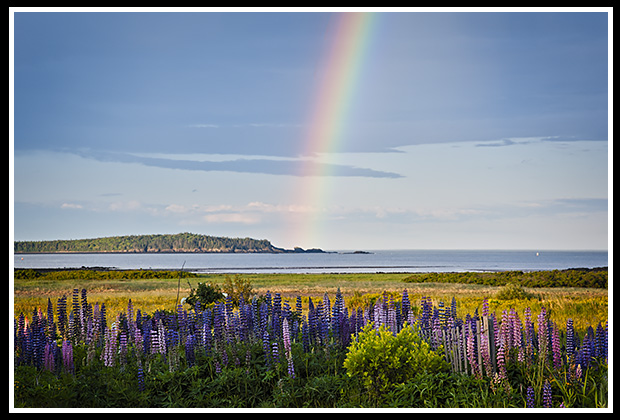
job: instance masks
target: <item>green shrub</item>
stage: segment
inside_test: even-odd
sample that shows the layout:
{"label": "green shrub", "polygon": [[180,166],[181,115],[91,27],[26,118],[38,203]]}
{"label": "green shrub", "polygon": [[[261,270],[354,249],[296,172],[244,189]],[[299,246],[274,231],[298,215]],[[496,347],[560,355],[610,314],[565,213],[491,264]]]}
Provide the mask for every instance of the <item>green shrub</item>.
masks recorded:
{"label": "green shrub", "polygon": [[238,273],[233,277],[229,276],[231,275],[226,275],[225,278],[223,290],[227,295],[231,296],[233,304],[237,307],[242,298],[246,301],[250,301],[253,295],[255,294],[253,288],[251,281],[242,277]]}
{"label": "green shrub", "polygon": [[224,298],[224,296],[217,285],[213,285],[208,283],[204,283],[200,282],[197,289],[191,288],[190,294],[185,300],[186,304],[190,305],[190,307],[194,307],[198,300],[203,308],[210,304],[218,301]]}
{"label": "green shrub", "polygon": [[500,300],[530,299],[528,298],[533,297],[528,293],[519,285],[515,283],[509,283],[504,286],[495,294],[495,298]]}
{"label": "green shrub", "polygon": [[349,346],[344,365],[348,375],[352,377],[358,377],[372,396],[377,397],[396,385],[401,384],[413,377],[417,372],[424,371],[432,373],[447,371],[449,367],[440,348],[437,353],[431,349],[429,344],[421,339],[418,333],[417,328],[407,325],[397,335],[382,325],[376,331],[372,323],[365,326],[354,342]]}

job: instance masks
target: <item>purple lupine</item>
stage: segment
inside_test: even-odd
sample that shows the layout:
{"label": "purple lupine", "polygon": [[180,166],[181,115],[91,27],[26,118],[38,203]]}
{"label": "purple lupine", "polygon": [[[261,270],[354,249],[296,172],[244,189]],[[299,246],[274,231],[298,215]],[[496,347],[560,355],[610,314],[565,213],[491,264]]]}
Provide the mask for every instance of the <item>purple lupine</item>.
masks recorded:
{"label": "purple lupine", "polygon": [[55,369],[55,349],[56,345],[52,340],[48,340],[46,344],[44,349],[44,353],[43,368],[46,370],[53,372]]}
{"label": "purple lupine", "polygon": [[482,307],[482,312],[481,316],[489,316],[489,304],[488,299],[486,296],[483,300]]}
{"label": "purple lupine", "polygon": [[553,364],[555,369],[560,369],[562,364],[562,357],[561,352],[560,341],[559,330],[555,324],[552,333],[552,346]]}
{"label": "purple lupine", "polygon": [[212,346],[211,317],[211,309],[205,309],[202,314],[202,344],[204,348],[205,354],[208,355],[211,353]]}
{"label": "purple lupine", "polygon": [[501,381],[507,378],[506,363],[505,356],[507,352],[504,339],[502,341],[497,351],[496,359],[498,375],[498,379]]}
{"label": "purple lupine", "polygon": [[548,326],[546,314],[546,309],[542,306],[538,318],[538,343],[539,357],[545,360],[548,356],[549,331]]}
{"label": "purple lupine", "polygon": [[79,289],[75,288],[73,291],[72,322],[72,327],[73,327],[71,332],[74,343],[78,342],[80,338],[81,326],[81,317],[82,307],[79,302]]}
{"label": "purple lupine", "polygon": [[273,341],[271,344],[272,348],[272,357],[274,361],[274,363],[277,363],[279,356],[278,343],[277,341]]}
{"label": "purple lupine", "polygon": [[531,309],[528,307],[526,307],[524,313],[524,328],[525,336],[524,340],[525,350],[525,360],[527,364],[529,364],[533,355],[534,345],[534,325],[531,319]]}
{"label": "purple lupine", "polygon": [[268,331],[265,328],[263,331],[262,343],[263,345],[263,350],[265,354],[265,357],[266,365],[269,366],[271,365],[271,357],[270,340]]}
{"label": "purple lupine", "polygon": [[510,313],[511,322],[512,328],[512,339],[513,345],[517,350],[517,359],[520,363],[524,361],[524,350],[522,334],[522,326],[521,321],[517,313],[513,308]]}
{"label": "purple lupine", "polygon": [[403,322],[408,320],[409,316],[409,312],[411,311],[411,306],[409,298],[407,289],[404,289],[402,294],[401,303],[401,316],[403,320]]}
{"label": "purple lupine", "polygon": [[52,340],[56,340],[56,326],[54,322],[54,312],[52,303],[51,298],[48,298],[47,311],[46,334],[46,336]]}
{"label": "purple lupine", "polygon": [[552,406],[552,389],[550,383],[546,380],[543,386],[543,407],[546,408],[551,408]]}
{"label": "purple lupine", "polygon": [[121,365],[124,365],[126,361],[127,353],[128,350],[127,345],[127,334],[124,330],[120,332],[119,343],[119,358]]}
{"label": "purple lupine", "polygon": [[225,322],[226,330],[225,328],[226,336],[226,341],[229,343],[233,341],[235,334],[233,318],[233,305],[232,296],[228,295],[227,294],[225,304]]}
{"label": "purple lupine", "polygon": [[304,317],[302,324],[302,341],[304,352],[307,353],[310,351],[310,345],[309,328],[308,323]]}
{"label": "purple lupine", "polygon": [[65,294],[62,297],[58,299],[57,304],[58,325],[59,333],[62,338],[66,338],[66,325],[67,321],[66,308],[66,302],[67,298]]}
{"label": "purple lupine", "polygon": [[573,320],[569,317],[566,322],[566,347],[567,363],[572,363],[575,350],[574,331]]}
{"label": "purple lupine", "polygon": [[63,366],[66,371],[73,374],[74,372],[73,352],[73,348],[71,342],[67,340],[63,340],[62,347],[62,356]]}
{"label": "purple lupine", "polygon": [[296,312],[299,318],[301,318],[302,314],[302,299],[300,295],[299,294],[296,298]]}
{"label": "purple lupine", "polygon": [[595,339],[595,357],[603,359],[607,359],[607,334],[605,330],[602,326],[600,322],[599,322],[596,328]]}
{"label": "purple lupine", "polygon": [[101,359],[106,367],[113,367],[115,362],[116,344],[115,335],[112,328],[106,328],[104,349],[101,354]]}
{"label": "purple lupine", "polygon": [[272,331],[272,335],[276,338],[281,336],[281,297],[280,293],[275,293],[272,304],[272,321],[271,325]]}
{"label": "purple lupine", "polygon": [[189,334],[186,339],[185,348],[185,353],[187,362],[189,367],[193,366],[195,362],[195,340],[193,335]]}
{"label": "purple lupine", "polygon": [[473,374],[477,376],[479,375],[477,358],[475,348],[475,334],[472,331],[467,337],[467,358]]}
{"label": "purple lupine", "polygon": [[144,373],[142,365],[140,361],[140,359],[138,359],[138,372],[137,370],[138,388],[141,393],[145,390]]}
{"label": "purple lupine", "polygon": [[532,386],[528,386],[526,393],[526,408],[534,408],[535,406],[535,400],[534,402],[535,394],[534,389]]}
{"label": "purple lupine", "polygon": [[498,348],[501,342],[505,347],[505,351],[508,353],[512,347],[512,327],[510,318],[507,310],[502,310],[501,323],[499,327],[494,328],[495,334],[496,345]]}
{"label": "purple lupine", "polygon": [[590,365],[590,360],[593,354],[593,347],[594,349],[592,333],[590,334],[591,327],[589,327],[584,338],[582,342],[581,347],[578,353],[576,362],[582,366],[582,368],[586,368]]}
{"label": "purple lupine", "polygon": [[283,322],[283,341],[285,352],[285,356],[287,360],[288,364],[288,373],[290,377],[295,377],[291,347],[290,335],[289,326],[288,320],[285,318]]}

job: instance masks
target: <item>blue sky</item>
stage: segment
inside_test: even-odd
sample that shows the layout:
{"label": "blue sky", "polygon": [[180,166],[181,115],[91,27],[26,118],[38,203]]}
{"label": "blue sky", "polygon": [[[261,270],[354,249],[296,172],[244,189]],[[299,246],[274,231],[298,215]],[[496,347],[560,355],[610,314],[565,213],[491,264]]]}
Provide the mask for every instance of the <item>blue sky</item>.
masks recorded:
{"label": "blue sky", "polygon": [[[68,13],[29,12],[14,8],[13,41],[12,171],[13,233],[15,240],[66,239],[131,234],[193,232],[214,235],[270,239],[275,246],[333,249],[607,249],[609,224],[609,45],[608,10],[544,13],[422,13],[412,10],[377,14],[338,151],[310,156],[299,155],[308,120],[308,111],[333,15],[328,12],[262,12],[220,13],[208,9],[190,13]],[[321,203],[299,202],[299,165],[310,158],[331,169]],[[317,220],[312,237],[295,235],[295,227],[309,220]]]}

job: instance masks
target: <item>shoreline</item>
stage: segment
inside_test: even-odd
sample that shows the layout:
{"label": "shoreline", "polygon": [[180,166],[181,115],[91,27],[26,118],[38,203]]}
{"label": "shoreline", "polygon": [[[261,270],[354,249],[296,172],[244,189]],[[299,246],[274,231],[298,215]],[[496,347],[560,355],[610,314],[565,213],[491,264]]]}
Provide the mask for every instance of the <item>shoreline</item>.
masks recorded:
{"label": "shoreline", "polygon": [[[123,272],[143,271],[172,272],[183,272],[201,275],[222,274],[304,274],[330,275],[347,274],[423,274],[436,273],[440,274],[471,273],[499,273],[515,271],[525,272],[542,272],[557,271],[561,272],[574,271],[592,272],[603,271],[609,271],[608,266],[594,267],[578,267],[562,269],[549,269],[543,270],[535,269],[523,270],[501,269],[474,269],[458,271],[360,271],[353,272],[349,271],[321,271],[331,269],[335,270],[368,269],[380,269],[431,268],[422,266],[348,266],[320,267],[246,267],[242,269],[235,267],[195,268],[190,269],[178,268],[124,268],[100,266],[84,266],[78,267],[14,268],[14,271],[23,270],[30,270],[41,273],[68,271],[91,271],[108,272],[112,271]],[[294,272],[289,270],[320,270],[318,271],[310,271]]]}

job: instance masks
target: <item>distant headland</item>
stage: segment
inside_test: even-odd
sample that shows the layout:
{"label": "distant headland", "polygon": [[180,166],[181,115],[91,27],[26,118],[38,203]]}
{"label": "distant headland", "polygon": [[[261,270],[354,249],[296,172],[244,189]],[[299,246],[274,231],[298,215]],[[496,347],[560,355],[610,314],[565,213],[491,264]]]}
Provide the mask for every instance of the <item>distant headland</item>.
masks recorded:
{"label": "distant headland", "polygon": [[160,234],[116,236],[87,239],[55,240],[41,241],[14,241],[14,253],[152,253],[327,253],[319,248],[304,249],[296,246],[293,250],[276,247],[268,240],[264,239],[219,237],[192,233],[181,233],[177,234]]}

